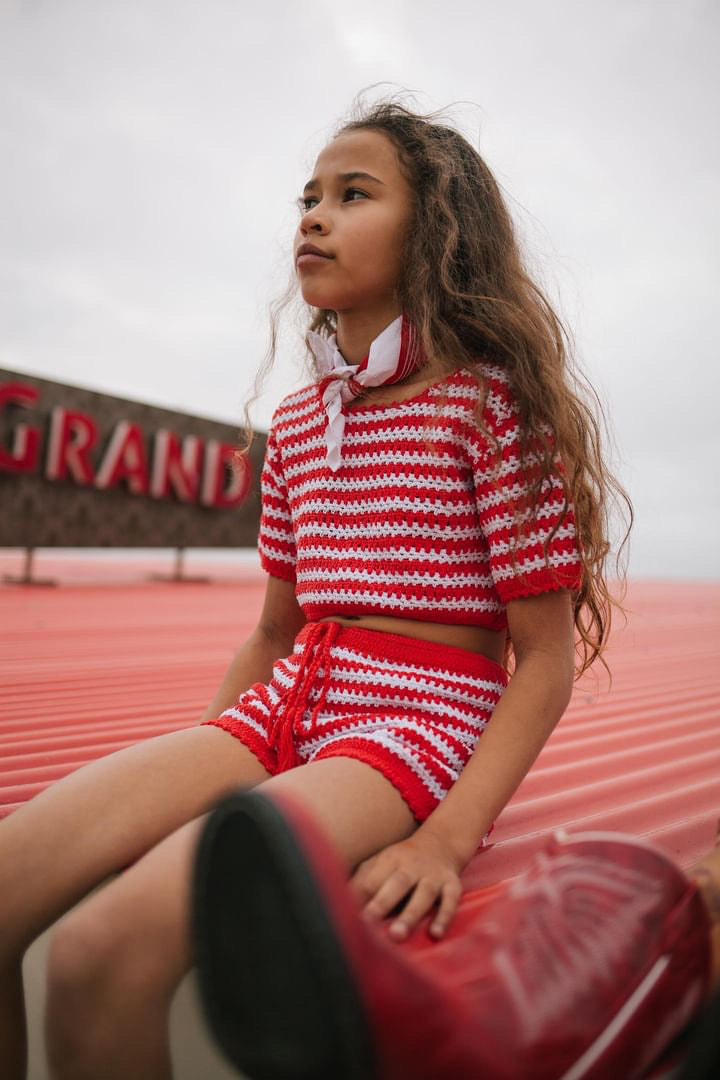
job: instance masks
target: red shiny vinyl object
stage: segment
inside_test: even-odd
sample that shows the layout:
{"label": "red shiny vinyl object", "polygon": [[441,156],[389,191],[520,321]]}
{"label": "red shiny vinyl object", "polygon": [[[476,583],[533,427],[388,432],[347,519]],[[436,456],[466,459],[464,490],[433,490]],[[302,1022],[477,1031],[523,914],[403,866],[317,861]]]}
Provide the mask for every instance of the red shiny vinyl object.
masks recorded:
{"label": "red shiny vinyl object", "polygon": [[[267,1041],[246,1058],[247,1047],[236,1041],[237,1016],[253,1030],[271,1012],[295,1049],[316,1065],[320,1076],[361,1076],[366,1080],[608,1080],[639,1078],[695,1015],[707,995],[710,963],[708,916],[696,888],[663,852],[631,837],[607,833],[550,837],[524,873],[495,892],[474,914],[421,954],[408,943],[399,945],[388,937],[387,923],[366,923],[335,851],[304,805],[287,793],[258,791],[228,799],[208,827],[196,887],[201,895],[214,880],[196,918],[200,983],[219,1042],[235,1065],[263,1080],[277,1075],[277,1048]],[[317,994],[314,1018],[292,1021],[300,1001]],[[258,887],[264,896],[265,910],[244,909],[247,893]],[[226,894],[229,874],[242,882],[241,896],[229,901]],[[259,841],[242,844],[246,820],[253,820]],[[303,1077],[307,1070],[296,1064],[282,1075]],[[213,839],[223,827],[227,831],[222,851]],[[233,998],[237,984],[245,983],[245,997]],[[271,911],[285,911],[282,930]],[[253,852],[243,865],[238,846]]]}

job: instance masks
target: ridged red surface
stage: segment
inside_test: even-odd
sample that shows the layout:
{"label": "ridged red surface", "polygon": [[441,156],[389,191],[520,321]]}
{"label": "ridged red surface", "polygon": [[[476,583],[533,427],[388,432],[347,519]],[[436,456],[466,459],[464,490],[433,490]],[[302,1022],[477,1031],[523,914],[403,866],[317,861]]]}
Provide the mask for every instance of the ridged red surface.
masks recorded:
{"label": "ridged red surface", "polygon": [[[685,868],[712,845],[720,809],[720,585],[716,584],[634,584],[628,593],[628,626],[615,625],[607,658],[614,675],[611,689],[601,668],[578,685],[567,712],[495,828],[492,851],[477,854],[466,871],[466,888],[477,888],[519,871],[546,834],[554,828],[622,830],[660,842]],[[235,649],[255,625],[264,596],[265,574],[246,568],[231,581],[197,584],[62,585],[56,588],[6,586],[0,589],[0,816],[5,815],[50,784],[86,762],[147,737],[194,725],[214,692]]]}

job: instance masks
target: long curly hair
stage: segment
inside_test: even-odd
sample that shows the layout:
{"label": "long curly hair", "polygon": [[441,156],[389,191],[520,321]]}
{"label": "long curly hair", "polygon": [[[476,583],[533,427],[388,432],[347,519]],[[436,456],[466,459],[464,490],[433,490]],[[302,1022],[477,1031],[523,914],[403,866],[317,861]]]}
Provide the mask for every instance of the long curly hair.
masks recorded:
{"label": "long curly hair", "polygon": [[[414,216],[407,235],[402,277],[395,290],[398,303],[418,333],[426,361],[422,378],[442,378],[461,368],[476,374],[479,357],[502,368],[519,408],[521,459],[529,462],[527,473],[532,479],[529,503],[516,514],[516,536],[532,526],[532,513],[547,478],[560,462],[566,502],[573,506],[582,564],[582,583],[573,596],[578,676],[600,657],[607,643],[613,609],[621,610],[626,577],[620,558],[632,525],[633,509],[629,498],[604,461],[602,431],[607,429],[601,404],[594,390],[573,362],[570,334],[525,267],[513,223],[496,180],[482,157],[459,131],[439,121],[443,110],[425,114],[411,110],[392,96],[368,106],[355,98],[348,117],[337,126],[332,136],[367,129],[383,133],[396,147],[399,164],[415,195]],[[243,454],[254,437],[249,412],[273,363],[277,348],[279,315],[299,293],[294,271],[286,291],[270,305],[270,345],[255,379],[254,396],[246,403]],[[612,592],[605,575],[612,513],[617,505],[624,511],[625,530],[615,560],[616,585]],[[336,330],[336,312],[302,303],[306,327],[328,336]],[[322,378],[308,346],[305,365],[314,382]],[[476,420],[483,431],[484,394],[479,395]],[[507,666],[512,647],[508,641]]]}

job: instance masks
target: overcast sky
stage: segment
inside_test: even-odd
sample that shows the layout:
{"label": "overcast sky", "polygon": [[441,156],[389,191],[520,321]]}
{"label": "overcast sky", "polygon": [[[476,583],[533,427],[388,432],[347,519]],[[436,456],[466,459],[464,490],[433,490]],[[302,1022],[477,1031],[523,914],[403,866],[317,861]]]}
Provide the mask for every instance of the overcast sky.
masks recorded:
{"label": "overcast sky", "polygon": [[[264,0],[0,0],[0,366],[227,420],[237,419],[268,344],[267,306],[287,282],[297,213],[294,202],[330,132],[360,90],[382,81],[368,96],[405,88],[423,111],[451,105],[450,116],[487,160],[508,200],[531,270],[575,335],[577,358],[606,405],[616,446],[614,462],[635,503],[637,522],[629,558],[633,577],[720,577],[718,452],[720,191],[717,135],[719,8],[714,0],[442,0],[367,0],[354,6],[331,0]],[[297,336],[291,329],[252,416],[264,430],[280,397],[306,382]]]}

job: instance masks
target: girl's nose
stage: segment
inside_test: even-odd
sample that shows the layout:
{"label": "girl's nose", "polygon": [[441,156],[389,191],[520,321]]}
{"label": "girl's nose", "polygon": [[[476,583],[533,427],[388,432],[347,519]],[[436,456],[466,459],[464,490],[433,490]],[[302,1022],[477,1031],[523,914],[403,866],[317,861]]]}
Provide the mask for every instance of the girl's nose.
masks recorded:
{"label": "girl's nose", "polygon": [[304,213],[300,223],[300,229],[301,233],[305,234],[311,231],[319,232],[323,232],[327,231],[327,225],[326,216],[316,208],[311,208]]}

